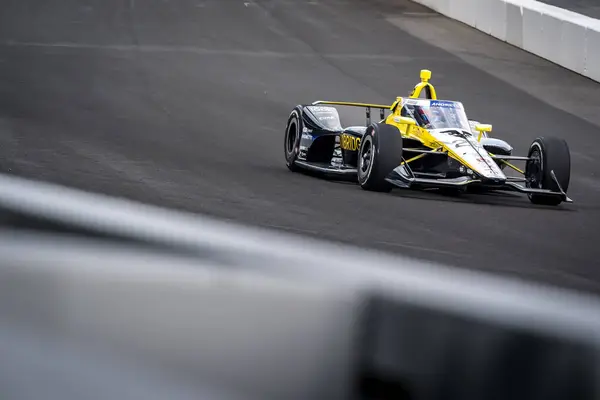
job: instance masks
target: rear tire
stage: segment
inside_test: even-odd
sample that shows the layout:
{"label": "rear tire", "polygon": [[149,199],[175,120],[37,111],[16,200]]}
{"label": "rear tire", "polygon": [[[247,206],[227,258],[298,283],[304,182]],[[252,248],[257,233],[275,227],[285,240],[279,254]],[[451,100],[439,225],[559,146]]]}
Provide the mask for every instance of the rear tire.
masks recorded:
{"label": "rear tire", "polygon": [[[559,187],[551,176],[553,170],[563,191],[566,193],[568,189],[570,181],[570,171],[571,165],[569,148],[565,140],[552,137],[541,137],[534,140],[529,149],[528,156],[531,160],[527,161],[525,170],[526,186],[530,188],[545,189],[560,192]],[[546,205],[559,205],[562,201],[561,197],[539,194],[528,194],[530,201],[535,204]]]}
{"label": "rear tire", "polygon": [[402,161],[402,153],[403,141],[399,129],[394,126],[386,124],[375,123],[368,127],[362,139],[358,156],[357,169],[358,181],[362,189],[370,191],[385,192],[390,192],[394,186],[384,179],[391,173],[393,169],[400,165]]}
{"label": "rear tire", "polygon": [[301,107],[296,107],[289,116],[286,127],[284,143],[284,150],[286,162],[286,165],[290,171],[297,172],[300,168],[295,163],[299,153],[299,149],[303,127],[301,115]]}

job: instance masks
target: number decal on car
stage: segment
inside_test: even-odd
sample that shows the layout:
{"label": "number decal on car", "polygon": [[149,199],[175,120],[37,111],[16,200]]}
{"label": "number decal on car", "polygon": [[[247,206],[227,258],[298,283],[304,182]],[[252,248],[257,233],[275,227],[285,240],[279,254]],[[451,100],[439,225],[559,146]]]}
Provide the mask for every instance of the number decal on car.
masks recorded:
{"label": "number decal on car", "polygon": [[344,134],[343,133],[340,137],[340,146],[343,150],[356,151],[360,148],[361,139],[350,135]]}

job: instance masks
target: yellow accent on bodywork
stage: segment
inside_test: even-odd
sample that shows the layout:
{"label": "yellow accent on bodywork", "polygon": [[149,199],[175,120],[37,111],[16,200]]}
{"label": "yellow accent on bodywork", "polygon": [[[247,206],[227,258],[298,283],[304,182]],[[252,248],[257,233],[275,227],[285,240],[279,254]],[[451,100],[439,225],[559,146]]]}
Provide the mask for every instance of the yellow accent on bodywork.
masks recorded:
{"label": "yellow accent on bodywork", "polygon": [[[522,174],[525,174],[525,172],[511,163],[505,160],[500,159],[500,161],[508,166],[514,170]],[[489,155],[493,157],[495,157],[495,155],[489,152],[488,153]]]}
{"label": "yellow accent on bodywork", "polygon": [[421,92],[425,87],[429,87],[431,94],[431,100],[437,100],[437,96],[436,91],[433,85],[429,81],[432,74],[430,70],[422,69],[420,73],[421,82],[416,85],[413,90],[409,97],[412,98],[419,98]]}
{"label": "yellow accent on bodywork", "polygon": [[437,95],[435,89],[432,84],[431,84],[427,82],[422,82],[418,84],[417,84],[413,90],[410,96],[410,98],[419,98],[421,92],[424,88],[428,86],[430,88],[431,92],[431,97],[432,101],[437,99]]}
{"label": "yellow accent on bodywork", "polygon": [[[443,143],[439,142],[428,130],[419,126],[415,125],[402,124],[394,121],[394,116],[390,115],[386,120],[386,123],[397,127],[404,138],[413,139],[420,141],[424,145],[436,151],[446,152],[448,156],[460,162],[473,171],[477,171],[477,168],[470,164],[457,153]],[[396,115],[395,117],[399,119]]]}
{"label": "yellow accent on bodywork", "polygon": [[[401,165],[407,164],[411,162],[424,157],[431,154],[432,153],[423,153],[416,156],[402,162]],[[437,152],[444,153],[440,151],[444,148],[440,147],[432,151]]]}
{"label": "yellow accent on bodywork", "polygon": [[[420,140],[419,136],[411,135],[413,130],[420,130],[421,128],[415,125],[410,125],[406,123],[402,123],[401,117],[399,112],[394,112],[388,116],[385,120],[386,124],[394,126],[399,129],[403,136],[410,136]],[[413,129],[408,128],[413,126]]]}
{"label": "yellow accent on bodywork", "polygon": [[423,153],[416,156],[402,162],[401,165],[407,164],[411,162],[424,157],[428,153]]}
{"label": "yellow accent on bodywork", "polygon": [[360,148],[361,138],[355,137],[351,135],[343,134],[341,135],[340,136],[340,148],[344,150],[352,151],[356,151]]}
{"label": "yellow accent on bodywork", "polygon": [[[447,156],[457,160],[472,170],[477,171],[477,169],[464,160],[460,155],[444,144],[437,141],[435,137],[426,129],[419,126],[406,123],[406,120],[401,118],[401,108],[403,97],[397,97],[392,105],[351,102],[325,101],[318,101],[313,103],[313,105],[321,104],[360,107],[366,107],[391,110],[390,115],[385,118],[384,123],[394,126],[399,129],[400,133],[404,138],[417,140],[427,147],[446,154]],[[437,100],[437,94],[433,85],[429,82],[432,74],[429,70],[424,69],[420,71],[421,82],[415,86],[409,98],[419,98],[421,91],[427,87],[431,90],[431,100]],[[480,125],[478,130],[480,133],[478,140],[481,140],[482,132],[491,130],[491,125]],[[424,153],[403,162],[408,163],[425,156],[428,153]],[[524,172],[506,161],[502,160],[506,164],[517,171],[522,173]],[[354,143],[352,143],[352,148],[354,148]]]}
{"label": "yellow accent on bodywork", "polygon": [[448,156],[458,161],[463,164],[468,168],[476,172],[479,169],[467,162],[467,161],[451,148],[443,143],[438,141],[428,130],[420,127],[414,127],[417,128],[418,135],[408,135],[408,137],[413,138],[419,140],[426,146],[436,150],[437,151],[442,150],[442,152],[446,152]]}
{"label": "yellow accent on bodywork", "polygon": [[[438,141],[428,130],[417,125],[407,123],[407,120],[401,117],[401,113],[403,97],[397,97],[392,105],[386,105],[366,103],[351,102],[321,101],[314,102],[313,105],[322,104],[361,107],[366,107],[391,110],[390,115],[385,118],[384,123],[397,127],[404,138],[417,140],[425,146],[437,152],[446,153],[448,157],[453,158],[472,170],[477,171],[478,169],[471,165],[457,153],[448,146]],[[420,81],[414,88],[409,98],[419,98],[423,89],[429,88],[431,93],[431,100],[437,100],[437,94],[435,88],[429,81],[432,75],[430,70],[424,69],[420,71]],[[480,141],[484,132],[491,132],[492,125],[477,125],[476,130],[479,132],[478,141]],[[402,164],[406,164],[423,157],[429,153],[422,153],[408,160],[404,160]],[[354,149],[357,144],[349,139],[343,145],[350,149]],[[515,166],[504,160],[500,160],[513,169],[523,174],[524,172]]]}
{"label": "yellow accent on bodywork", "polygon": [[392,112],[396,113],[398,109],[397,108],[402,102],[403,98],[401,97],[397,97],[395,102],[390,106],[390,110],[392,110]]}
{"label": "yellow accent on bodywork", "polygon": [[479,124],[474,128],[479,132],[478,137],[478,142],[480,142],[482,138],[483,134],[483,132],[491,132],[492,130],[492,125],[486,124]]}

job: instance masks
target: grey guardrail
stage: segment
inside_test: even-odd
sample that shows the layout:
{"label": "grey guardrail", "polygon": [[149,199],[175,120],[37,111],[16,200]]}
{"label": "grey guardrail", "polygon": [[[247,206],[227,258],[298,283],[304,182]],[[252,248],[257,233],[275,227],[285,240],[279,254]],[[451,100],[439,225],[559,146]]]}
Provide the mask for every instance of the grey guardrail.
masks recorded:
{"label": "grey guardrail", "polygon": [[[0,177],[0,348],[0,382],[8,382],[2,398],[109,398],[131,394],[129,398],[191,398],[382,399],[401,398],[409,393],[412,399],[484,399],[600,398],[600,304],[597,298],[556,288],[519,282],[286,234],[222,222],[209,218],[4,175]],[[51,370],[55,378],[44,378]]]}

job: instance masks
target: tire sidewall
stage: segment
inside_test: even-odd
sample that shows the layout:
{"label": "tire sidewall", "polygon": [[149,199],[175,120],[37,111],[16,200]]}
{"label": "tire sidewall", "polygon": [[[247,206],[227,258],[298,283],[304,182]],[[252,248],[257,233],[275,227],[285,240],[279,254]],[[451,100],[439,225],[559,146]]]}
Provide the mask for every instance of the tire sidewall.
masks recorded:
{"label": "tire sidewall", "polygon": [[[363,136],[361,140],[361,144],[360,149],[358,156],[357,171],[358,180],[359,184],[364,185],[368,183],[372,173],[377,155],[377,145],[373,133],[374,129],[371,127],[369,127]],[[367,170],[364,174],[361,173],[363,164],[363,156],[366,145],[371,145],[371,161],[369,166]]]}
{"label": "tire sidewall", "polygon": [[[546,189],[559,190],[558,186],[551,175],[551,170],[553,169],[562,188],[567,192],[570,181],[570,156],[568,146],[564,140],[553,138],[542,138],[535,139],[529,148],[528,157],[531,157],[532,153],[536,150],[540,153],[541,183],[541,188]],[[526,175],[528,172],[528,165],[526,168]],[[557,146],[565,146],[562,148]]]}
{"label": "tire sidewall", "polygon": [[[568,145],[564,140],[552,137],[539,137],[534,140],[529,149],[528,156],[530,158],[535,151],[539,152],[540,164],[540,177],[538,186],[533,186],[528,182],[525,186],[537,189],[545,189],[557,192],[562,188],[566,193],[568,189],[570,181],[570,153]],[[557,205],[563,201],[559,198],[543,194],[529,193],[528,196],[531,201],[536,204],[551,205]],[[525,175],[528,180],[531,175],[529,161],[525,170]],[[556,183],[551,174],[553,169],[560,186]]]}
{"label": "tire sidewall", "polygon": [[[302,129],[301,115],[299,109],[294,109],[289,116],[286,128],[284,142],[284,151],[286,162],[287,168],[293,168],[299,153],[299,149]],[[290,134],[294,134],[295,136],[293,145],[290,151],[289,144]],[[295,126],[295,130],[291,130],[293,124]]]}
{"label": "tire sidewall", "polygon": [[[387,175],[402,162],[402,138],[398,129],[394,126],[381,123],[369,126],[362,138],[357,166],[357,174],[360,185],[364,190],[383,192],[389,192],[394,186],[386,180]],[[371,152],[371,162],[366,172],[362,175],[360,171],[363,164],[363,157],[368,148],[370,144]]]}

